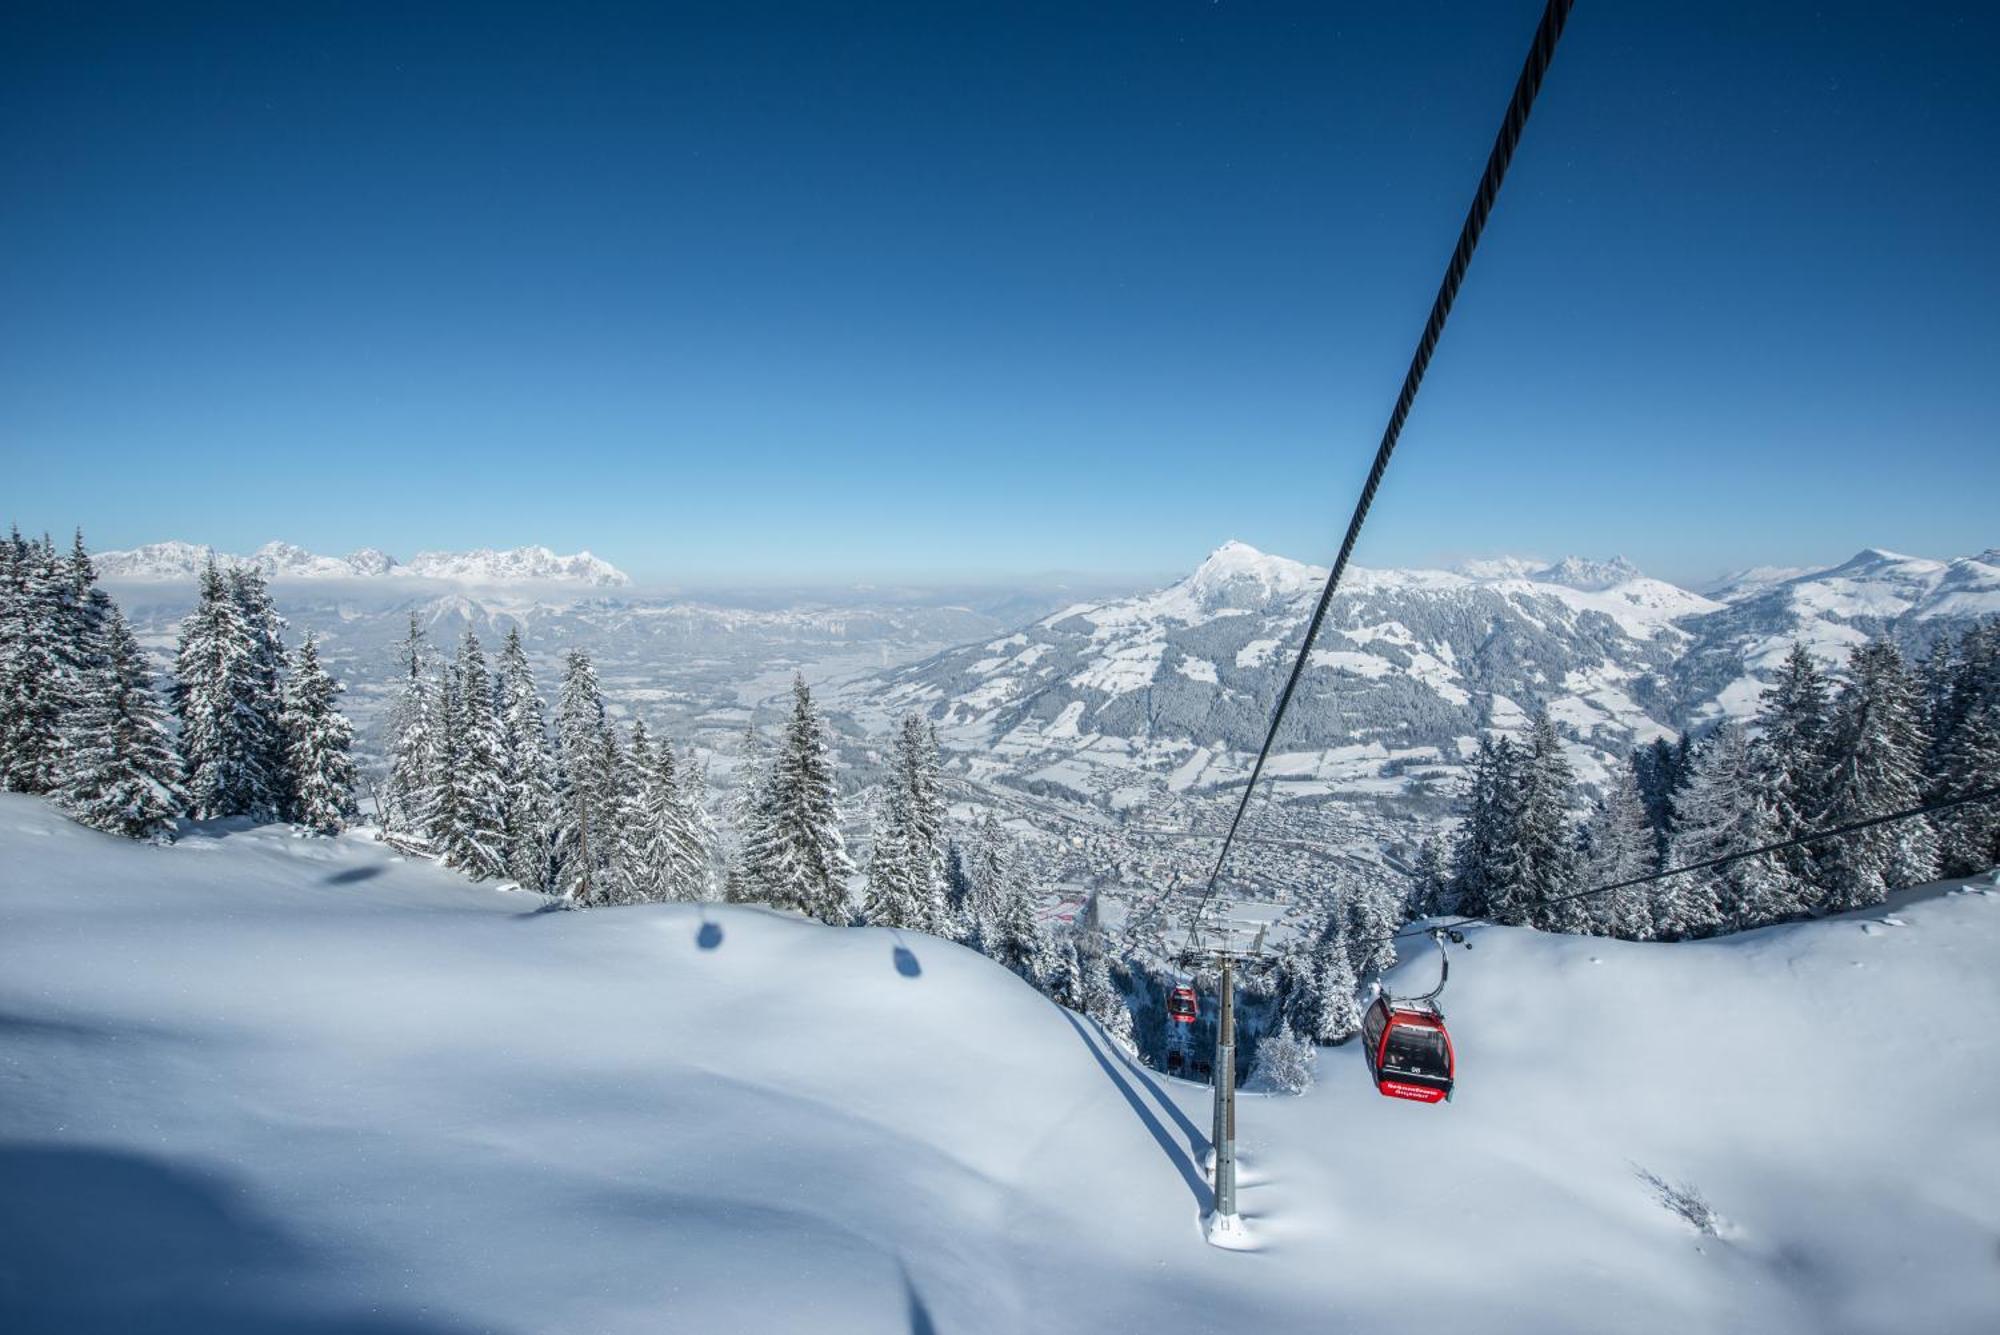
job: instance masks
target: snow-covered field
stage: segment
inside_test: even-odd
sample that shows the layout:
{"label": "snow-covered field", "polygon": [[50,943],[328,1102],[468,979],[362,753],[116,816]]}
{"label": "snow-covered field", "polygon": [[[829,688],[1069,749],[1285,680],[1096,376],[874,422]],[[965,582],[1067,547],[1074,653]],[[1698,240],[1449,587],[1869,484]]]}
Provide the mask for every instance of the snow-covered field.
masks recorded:
{"label": "snow-covered field", "polygon": [[[1246,1098],[1240,1117],[1251,1253],[1212,1249],[1200,1235],[1206,1092],[1136,1071],[1099,1037],[985,960],[930,938],[822,928],[752,910],[666,906],[565,914],[394,856],[360,835],[315,842],[273,828],[213,830],[159,850],[70,827],[33,799],[0,795],[0,1329],[11,1332],[809,1331],[813,1332],[1588,1331],[1986,1331],[2000,1323],[2000,886],[1932,888],[1872,913],[1696,945],[1640,946],[1487,929],[1457,958],[1447,1004],[1462,1060],[1457,1101],[1426,1109],[1375,1097],[1351,1047],[1323,1055],[1320,1086],[1303,1098]],[[1722,1217],[1717,1236],[1700,1235],[1658,1204],[1639,1170],[1695,1185]]]}

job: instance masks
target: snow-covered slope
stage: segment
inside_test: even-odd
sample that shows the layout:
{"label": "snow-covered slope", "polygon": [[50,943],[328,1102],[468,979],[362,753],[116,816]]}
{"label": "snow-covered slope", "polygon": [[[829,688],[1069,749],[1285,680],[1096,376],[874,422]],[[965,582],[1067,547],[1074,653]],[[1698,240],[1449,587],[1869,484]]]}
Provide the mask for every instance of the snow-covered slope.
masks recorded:
{"label": "snow-covered slope", "polygon": [[[1481,728],[1515,726],[1534,701],[1560,701],[1559,718],[1580,741],[1580,764],[1667,731],[1644,690],[1688,645],[1677,623],[1721,606],[1615,562],[1570,560],[1546,566],[1502,560],[1459,571],[1353,569],[1333,605],[1286,726],[1287,759],[1277,772],[1290,793],[1396,790],[1403,779],[1456,763]],[[912,707],[929,711],[955,746],[978,754],[977,766],[1022,780],[1091,793],[1144,776],[1167,776],[1172,789],[1209,788],[1241,778],[1259,741],[1326,572],[1231,541],[1186,578],[1154,593],[1060,612],[1006,637],[959,649],[884,677],[858,707],[884,715]]]}
{"label": "snow-covered slope", "polygon": [[[1349,1048],[1326,1053],[1320,1086],[1302,1099],[1245,1097],[1239,1119],[1251,1254],[1221,1252],[1202,1241],[1204,1091],[1136,1071],[1099,1037],[983,959],[928,937],[819,927],[753,910],[686,906],[536,915],[532,897],[471,886],[361,839],[298,840],[273,829],[212,831],[159,850],[69,827],[35,800],[0,796],[0,1328],[12,1332],[681,1332],[1320,1332],[1328,1330],[1966,1332],[1991,1329],[1994,1240],[2000,1221],[1998,897],[1934,890],[1882,912],[1687,946],[1629,945],[1491,929],[1458,962],[1446,1000],[1461,1058],[1457,1101],[1432,1109],[1378,1099]],[[1725,1219],[1721,1237],[1700,1237],[1656,1204],[1636,1168],[1695,1184]]]}
{"label": "snow-covered slope", "polygon": [[[1448,570],[1351,570],[1333,604],[1288,719],[1274,773],[1281,796],[1384,793],[1439,786],[1486,730],[1513,731],[1544,706],[1571,743],[1570,757],[1584,780],[1597,783],[1633,746],[1727,714],[1747,716],[1794,638],[1804,639],[1838,672],[1850,646],[1887,634],[1920,653],[1931,637],[2000,611],[2000,552],[1940,562],[1870,551],[1828,571],[1747,573],[1716,600],[1646,576],[1626,561],[1487,559]],[[1157,793],[1223,789],[1246,775],[1326,572],[1230,541],[1185,579],[1153,592],[1102,604],[1080,604],[1016,631],[884,675],[849,692],[848,706],[870,723],[914,707],[935,719],[971,777],[1131,806]]]}
{"label": "snow-covered slope", "polygon": [[1828,666],[1838,670],[1853,647],[1882,634],[1898,638],[1911,652],[1922,652],[1933,635],[1950,632],[1969,621],[2000,614],[2000,549],[1946,561],[1906,556],[1870,548],[1839,565],[1736,591],[1723,610],[1685,622],[1695,643],[1674,670],[1672,693],[1693,720],[1753,712],[1763,686],[1795,640],[1803,642]]}
{"label": "snow-covered slope", "polygon": [[[315,554],[294,545],[273,540],[246,557],[213,553],[221,564],[251,566],[276,579],[422,579],[474,585],[503,585],[530,582],[572,582],[594,587],[617,587],[630,583],[626,574],[586,551],[563,557],[543,546],[526,546],[507,551],[480,549],[467,552],[421,552],[404,564],[378,549],[364,548],[343,558]],[[211,549],[180,541],[167,541],[129,550],[98,553],[95,559],[100,576],[113,580],[186,580],[195,577],[210,558]]]}

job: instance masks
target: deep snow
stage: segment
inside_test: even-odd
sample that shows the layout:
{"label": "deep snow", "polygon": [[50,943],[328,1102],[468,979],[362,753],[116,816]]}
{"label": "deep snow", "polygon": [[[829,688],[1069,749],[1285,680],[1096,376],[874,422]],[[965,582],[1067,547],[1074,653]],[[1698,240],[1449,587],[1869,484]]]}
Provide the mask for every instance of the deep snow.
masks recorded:
{"label": "deep snow", "polygon": [[[354,835],[323,842],[272,829],[215,828],[165,850],[128,844],[66,824],[33,798],[0,798],[0,1329],[28,1331],[669,1331],[958,1332],[1990,1330],[2000,1314],[1999,889],[1932,888],[1877,912],[1695,945],[1639,946],[1490,929],[1456,957],[1446,1003],[1462,1059],[1457,1101],[1428,1109],[1375,1097],[1351,1047],[1323,1054],[1320,1085],[1304,1098],[1246,1097],[1240,1116],[1250,1253],[1210,1248],[1199,1231],[1207,1092],[1135,1070],[1099,1036],[986,961],[933,938],[820,927],[754,910],[685,906],[538,914],[536,897],[474,886]],[[1660,1207],[1637,1169],[1696,1185],[1728,1223],[1705,1238]],[[1414,986],[1436,967],[1419,951],[1407,965]]]}

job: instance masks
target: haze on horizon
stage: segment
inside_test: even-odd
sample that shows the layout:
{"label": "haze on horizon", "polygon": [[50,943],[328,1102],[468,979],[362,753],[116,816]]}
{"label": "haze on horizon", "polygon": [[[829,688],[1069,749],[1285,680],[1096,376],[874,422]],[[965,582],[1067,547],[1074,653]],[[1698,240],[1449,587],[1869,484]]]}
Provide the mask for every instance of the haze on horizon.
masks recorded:
{"label": "haze on horizon", "polygon": [[[425,12],[214,5],[124,12],[24,3],[0,15],[0,295],[0,442],[9,520],[119,548],[176,537],[242,553],[276,537],[323,553],[522,546],[591,550],[648,584],[1010,581],[1067,571],[1138,580],[1183,574],[1228,537],[1316,564],[1332,555],[1540,5],[1514,0],[1410,12],[1183,2],[1137,7],[674,7],[672,14],[558,6]],[[1449,565],[1477,555],[1625,556],[1648,573],[1691,586],[1732,567],[1832,565],[1869,546],[1946,559],[1992,547],[2000,471],[2000,267],[1985,237],[2000,200],[2000,13],[1969,2],[1918,7],[1888,25],[1866,4],[1739,8],[1717,3],[1579,8],[1356,560],[1370,566]]]}

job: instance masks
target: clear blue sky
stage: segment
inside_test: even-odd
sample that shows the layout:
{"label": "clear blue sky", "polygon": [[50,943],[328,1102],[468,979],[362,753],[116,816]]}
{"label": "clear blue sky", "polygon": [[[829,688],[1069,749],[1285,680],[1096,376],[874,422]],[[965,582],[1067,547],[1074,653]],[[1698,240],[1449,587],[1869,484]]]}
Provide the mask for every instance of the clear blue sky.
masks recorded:
{"label": "clear blue sky", "polygon": [[[328,551],[541,543],[591,549],[648,578],[1178,570],[1231,535],[1301,559],[1331,556],[1541,7],[1537,0],[1441,4],[1017,3],[122,6],[14,1],[0,18],[0,522],[86,531],[100,547],[174,536],[240,550],[276,536]],[[1948,556],[2000,543],[2000,5],[1769,4],[1581,1],[1359,555],[1376,566],[1499,552],[1623,554],[1681,579],[1747,563],[1834,561],[1867,544]]]}

